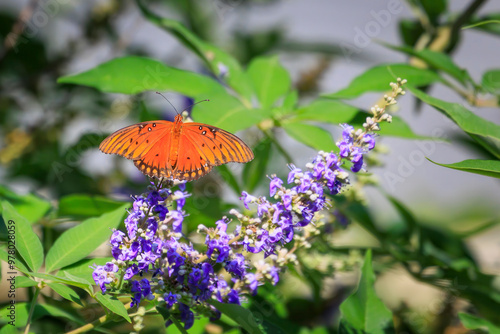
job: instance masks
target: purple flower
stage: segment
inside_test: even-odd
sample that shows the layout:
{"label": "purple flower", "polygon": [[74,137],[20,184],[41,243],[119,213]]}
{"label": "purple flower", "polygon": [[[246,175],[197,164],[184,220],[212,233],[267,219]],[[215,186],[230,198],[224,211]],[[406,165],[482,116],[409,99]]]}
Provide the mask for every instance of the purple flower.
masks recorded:
{"label": "purple flower", "polygon": [[[190,196],[191,195],[183,191],[178,190],[174,192],[174,197],[176,198],[177,204],[177,210],[182,210],[186,202],[186,198]],[[183,184],[184,188],[185,190],[185,184]]]}
{"label": "purple flower", "polygon": [[237,291],[233,289],[227,294],[228,303],[232,304],[236,304],[240,305],[240,300],[239,295]]}
{"label": "purple flower", "polygon": [[302,173],[302,170],[298,168],[297,169],[294,165],[290,165],[291,171],[289,172],[287,181],[289,184],[293,182],[295,182],[294,181],[298,174]]}
{"label": "purple flower", "polygon": [[189,306],[186,305],[182,303],[179,303],[179,309],[181,313],[180,316],[182,322],[184,322],[184,328],[187,329],[191,328],[194,323],[194,313],[190,310]]}
{"label": "purple flower", "polygon": [[242,278],[246,273],[246,267],[247,269],[245,258],[242,254],[236,253],[230,261],[227,261],[225,265],[225,269],[230,273],[239,278]]}
{"label": "purple flower", "polygon": [[276,177],[275,177],[271,180],[270,185],[270,196],[272,197],[276,194],[277,190],[281,188],[283,183],[283,182],[280,178]]}
{"label": "purple flower", "polygon": [[167,308],[169,309],[176,303],[178,299],[178,295],[174,294],[171,292],[167,293],[169,294],[165,293],[164,295],[164,299],[166,303]]}
{"label": "purple flower", "polygon": [[372,150],[375,146],[375,140],[374,135],[370,134],[365,134],[363,138],[364,143],[365,142],[368,149],[368,150]]}
{"label": "purple flower", "polygon": [[160,221],[161,221],[165,220],[166,216],[169,211],[165,206],[161,205],[156,205],[154,208],[154,212],[157,213],[158,213],[158,217]]}
{"label": "purple flower", "polygon": [[288,192],[281,197],[284,206],[286,210],[291,210],[292,208],[292,195]]}
{"label": "purple flower", "polygon": [[106,292],[106,284],[110,284],[113,281],[114,275],[110,273],[113,273],[118,271],[118,266],[112,263],[113,262],[109,262],[105,264],[107,265],[101,266],[95,266],[92,276],[97,285],[101,288],[103,294],[104,293]]}
{"label": "purple flower", "polygon": [[243,190],[242,195],[240,198],[240,200],[242,200],[246,209],[249,209],[249,207],[248,205],[253,202],[257,199],[256,197],[249,194],[245,191],[244,192]]}

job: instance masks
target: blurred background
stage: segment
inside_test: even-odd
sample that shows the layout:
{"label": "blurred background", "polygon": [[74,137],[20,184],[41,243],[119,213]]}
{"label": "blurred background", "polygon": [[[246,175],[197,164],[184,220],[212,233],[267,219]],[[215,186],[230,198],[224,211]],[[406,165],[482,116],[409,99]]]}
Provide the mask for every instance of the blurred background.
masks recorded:
{"label": "blurred background", "polygon": [[[131,96],[103,93],[91,88],[56,83],[58,77],[90,69],[108,60],[125,55],[142,55],[157,59],[171,66],[207,74],[198,58],[176,39],[144,18],[134,2],[113,0],[77,1],[60,0],[38,1],[7,0],[0,3],[0,37],[4,42],[0,52],[0,182],[19,194],[32,192],[53,201],[64,195],[78,193],[123,197],[146,188],[147,180],[128,160],[104,155],[97,150],[98,141],[90,144],[87,135],[96,134],[102,138],[121,127],[138,122],[146,112],[160,119],[172,119],[175,114],[168,103],[152,92]],[[408,57],[382,46],[381,41],[400,46],[405,37],[400,28],[418,21],[413,1],[342,1],[320,0],[306,1],[185,0],[181,1],[149,1],[147,5],[160,15],[181,21],[201,38],[221,47],[237,57],[244,66],[256,55],[276,54],[290,73],[302,104],[320,95],[337,91],[347,86],[351,80],[374,65],[409,61]],[[472,158],[486,158],[486,154],[471,146],[459,129],[441,114],[427,105],[417,104],[414,98],[407,96],[401,100],[398,113],[418,135],[444,138],[462,143],[451,145],[444,141],[416,141],[393,138],[383,138],[378,163],[369,169],[379,181],[381,188],[407,205],[427,225],[459,233],[499,218],[499,182],[495,179],[443,168],[428,162],[423,156],[441,163],[450,163]],[[485,71],[499,66],[500,39],[497,32],[477,29],[469,29],[462,32],[450,51],[456,63],[467,70],[478,82]],[[442,292],[413,280],[401,271],[393,270],[384,275],[376,285],[385,302],[394,309],[403,302],[425,314],[434,312],[429,306],[433,300],[441,300]],[[466,240],[485,273],[500,274],[500,228],[496,227]],[[397,213],[377,188],[366,188],[366,202],[382,227],[389,228],[396,219]],[[495,123],[500,124],[499,107],[472,107],[453,90],[441,85],[429,88],[428,93],[443,100],[462,103],[477,114]],[[316,151],[295,141],[278,128],[276,135],[293,156],[298,167],[311,160]],[[371,242],[365,231],[355,225],[337,235],[339,246]],[[236,203],[236,195],[217,185],[217,175],[211,175],[197,185],[213,195]],[[438,20],[444,21],[453,19],[474,1],[450,1]],[[480,17],[500,12],[500,1],[479,1],[481,5],[474,15]],[[355,106],[366,109],[380,99],[381,94],[366,94],[352,101]],[[166,91],[166,96],[179,109],[187,107],[193,100]],[[267,174],[280,169],[288,162],[278,157],[268,167]],[[379,14],[391,7],[398,13],[383,17]],[[340,128],[324,125],[338,139]],[[263,195],[267,186],[263,184],[254,192]],[[15,46],[7,47],[12,38],[16,39]]]}

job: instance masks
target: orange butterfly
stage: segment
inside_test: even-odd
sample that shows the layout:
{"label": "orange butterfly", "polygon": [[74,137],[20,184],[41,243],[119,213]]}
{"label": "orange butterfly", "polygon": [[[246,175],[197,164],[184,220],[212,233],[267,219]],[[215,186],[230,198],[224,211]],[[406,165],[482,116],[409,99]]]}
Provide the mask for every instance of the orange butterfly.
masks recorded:
{"label": "orange butterfly", "polygon": [[209,173],[214,166],[218,166],[230,162],[246,163],[254,159],[254,153],[244,142],[234,135],[222,129],[202,123],[183,123],[182,116],[178,114],[173,122],[163,120],[143,122],[120,129],[109,136],[100,144],[99,149],[103,152],[109,154],[117,154],[134,161],[135,166],[145,175],[159,178],[164,177],[189,181],[195,180]]}

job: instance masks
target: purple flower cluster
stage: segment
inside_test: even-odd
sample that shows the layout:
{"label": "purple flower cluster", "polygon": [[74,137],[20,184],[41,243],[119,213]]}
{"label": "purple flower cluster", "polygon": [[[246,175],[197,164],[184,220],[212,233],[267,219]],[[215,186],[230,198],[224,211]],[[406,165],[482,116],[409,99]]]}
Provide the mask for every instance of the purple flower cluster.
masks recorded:
{"label": "purple flower cluster", "polygon": [[[184,323],[186,330],[192,326],[196,314],[218,319],[220,313],[209,301],[214,299],[222,303],[241,304],[245,294],[255,294],[259,286],[267,282],[278,284],[282,268],[291,263],[297,264],[295,250],[301,247],[310,247],[309,238],[320,233],[318,227],[323,226],[321,211],[330,206],[326,193],[337,195],[349,181],[349,174],[342,168],[346,162],[354,173],[363,169],[363,155],[375,147],[375,137],[372,131],[377,131],[379,121],[390,121],[390,116],[384,113],[385,109],[376,106],[372,109],[374,117],[368,117],[363,130],[355,130],[351,125],[343,124],[342,138],[337,144],[340,153],[320,152],[303,170],[291,165],[286,182],[274,175],[270,177],[269,193],[271,200],[243,192],[241,198],[246,209],[250,209],[250,205],[256,205],[256,216],[252,218],[233,209],[229,212],[241,223],[229,229],[230,220],[225,217],[215,223],[214,227],[198,226],[198,232],[205,235],[206,252],[195,249],[191,243],[183,241],[182,227],[185,214],[183,208],[189,195],[182,184],[179,190],[173,191],[168,187],[151,186],[148,192],[134,199],[133,207],[125,221],[126,233],[117,230],[113,232],[110,240],[111,250],[114,260],[103,266],[95,266],[93,276],[103,293],[110,289],[131,294],[131,306],[137,306],[144,300],[155,300],[165,307],[172,316]],[[393,87],[393,97],[386,97],[387,105],[394,104],[396,96],[403,93],[400,87],[404,82],[400,80]],[[340,212],[333,211],[341,218],[345,219]],[[286,248],[293,241],[293,249]],[[170,319],[166,323],[167,327],[172,323]]]}

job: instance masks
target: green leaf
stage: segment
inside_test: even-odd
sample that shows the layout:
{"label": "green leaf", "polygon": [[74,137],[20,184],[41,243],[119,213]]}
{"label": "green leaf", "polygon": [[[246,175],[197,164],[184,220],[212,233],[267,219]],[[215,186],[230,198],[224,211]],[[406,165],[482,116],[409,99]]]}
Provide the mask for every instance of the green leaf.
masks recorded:
{"label": "green leaf", "polygon": [[457,163],[447,164],[443,164],[435,162],[427,158],[430,161],[435,164],[445,167],[462,171],[498,178],[500,178],[500,160],[481,160],[471,159],[462,161]]}
{"label": "green leaf", "polygon": [[[37,320],[46,316],[50,316],[54,317],[67,319],[74,322],[78,324],[82,324],[85,322],[78,317],[64,310],[54,306],[47,304],[39,304],[35,305],[32,317],[32,321]],[[26,326],[30,307],[30,303],[21,303],[15,303],[15,320],[15,326],[17,328]],[[9,315],[9,310],[7,305],[0,310],[0,323],[5,323],[12,320],[8,317]]]}
{"label": "green leaf", "polygon": [[257,124],[268,116],[268,113],[255,109],[248,109],[236,98],[225,92],[214,92],[210,94],[210,101],[208,102],[198,104],[193,107],[192,115],[193,121],[209,124],[233,133],[248,128]]}
{"label": "green leaf", "polygon": [[169,32],[183,44],[197,54],[200,59],[205,62],[208,67],[216,76],[221,77],[228,83],[228,85],[245,98],[248,105],[250,105],[251,96],[254,94],[250,81],[235,58],[218,48],[202,40],[196,35],[179,22],[171,19],[160,17],[153,13],[148,8],[144,6],[141,0],[135,0],[143,14],[148,20]]}
{"label": "green leaf", "polygon": [[39,197],[32,194],[23,195],[19,195],[5,187],[0,185],[0,198],[4,199],[11,203],[11,204],[21,216],[25,217],[31,224],[41,219],[48,211],[51,207],[49,202]]}
{"label": "green leaf", "polygon": [[234,304],[221,303],[211,299],[210,303],[217,308],[220,312],[224,314],[241,326],[245,330],[249,333],[252,334],[264,333],[262,326],[258,323],[254,317],[252,312],[245,308],[239,305]]}
{"label": "green leaf", "polygon": [[482,77],[482,88],[486,91],[492,94],[500,94],[500,69],[494,69],[485,72]]}
{"label": "green leaf", "polygon": [[333,150],[337,151],[338,150],[334,142],[330,133],[322,128],[316,126],[298,122],[287,122],[282,124],[283,129],[286,131],[289,136],[302,143],[317,150],[321,150],[329,152]]}
{"label": "green leaf", "polygon": [[465,85],[467,82],[472,83],[474,82],[466,70],[459,67],[455,64],[452,58],[448,55],[444,53],[431,50],[427,49],[416,50],[410,47],[404,46],[397,46],[384,43],[381,44],[393,50],[397,51],[413,56],[422,60],[429,65],[429,66],[442,71],[448,74],[460,82]]}
{"label": "green leaf", "polygon": [[[348,104],[335,100],[319,99],[306,106],[299,109],[297,115],[291,120],[298,121],[311,121],[324,122],[337,125],[345,123],[349,124],[355,127],[362,127],[362,125],[371,114]],[[381,130],[376,133],[384,136],[391,136],[410,139],[430,139],[434,140],[436,139],[415,134],[404,120],[396,116],[392,116],[392,123],[381,123]]]}
{"label": "green leaf", "polygon": [[9,325],[5,325],[4,327],[0,329],[0,334],[18,334],[22,332],[16,329],[16,327]]}
{"label": "green leaf", "polygon": [[430,21],[434,23],[440,15],[444,13],[447,9],[447,0],[420,0],[420,2]]}
{"label": "green leaf", "polygon": [[130,94],[135,94],[146,91],[171,90],[189,96],[195,96],[213,91],[225,90],[220,84],[211,78],[192,72],[170,67],[157,60],[141,57],[129,56],[127,57],[117,58],[102,64],[94,68],[84,72],[59,78],[57,83],[64,83],[75,84],[93,87],[104,92]]}
{"label": "green leaf", "polygon": [[82,194],[72,194],[63,197],[60,199],[57,213],[58,217],[63,217],[68,216],[76,218],[85,218],[98,216],[121,207],[124,203],[99,196],[94,196]]}
{"label": "green leaf", "polygon": [[68,266],[62,268],[57,272],[56,276],[65,276],[65,273],[74,276],[84,279],[89,282],[93,282],[93,276],[92,278],[93,269],[90,268],[90,266],[97,265],[104,265],[108,262],[110,262],[114,259],[111,257],[103,257],[105,258],[100,258],[84,259],[77,262]]}
{"label": "green leaf", "polygon": [[0,249],[0,259],[7,263],[9,266],[9,270],[11,269],[11,265],[13,266],[20,271],[24,273],[28,273],[31,271],[20,257],[18,253],[14,250],[6,250]]}
{"label": "green leaf", "polygon": [[74,290],[67,286],[62,284],[56,283],[47,283],[48,286],[58,294],[62,297],[68,300],[76,303],[82,306],[83,306],[78,295]]}
{"label": "green leaf", "polygon": [[16,276],[15,278],[15,282],[16,288],[23,288],[30,287],[38,285],[38,282],[35,281],[28,277],[24,276]]}
{"label": "green leaf", "polygon": [[216,167],[219,174],[224,180],[233,190],[238,195],[242,193],[241,187],[238,181],[235,176],[232,172],[228,167],[227,165],[221,165]]}
{"label": "green leaf", "polygon": [[473,330],[479,329],[483,329],[488,331],[489,334],[500,334],[500,327],[497,326],[486,320],[476,316],[470,314],[462,313],[457,314],[459,315],[460,320],[465,328]]}
{"label": "green leaf", "polygon": [[63,272],[64,276],[62,275],[58,276],[44,273],[28,273],[28,275],[35,277],[40,278],[47,283],[52,282],[70,285],[73,286],[78,287],[88,292],[89,294],[92,293],[92,285],[87,281],[81,278],[72,276]]}
{"label": "green leaf", "polygon": [[470,22],[471,24],[462,28],[463,29],[473,28],[495,35],[500,35],[500,12],[491,12],[487,14],[480,17],[474,18]]}
{"label": "green leaf", "polygon": [[272,142],[269,138],[265,138],[253,149],[255,157],[255,160],[249,163],[245,164],[243,171],[243,179],[245,183],[245,187],[246,191],[251,192],[256,188],[260,181],[262,181],[262,176],[265,175],[266,169],[271,157]]}
{"label": "green leaf", "polygon": [[287,113],[291,110],[295,108],[298,102],[298,92],[297,90],[293,90],[293,91],[288,92],[283,101],[283,103],[282,107],[286,109],[287,109],[288,112]]}
{"label": "green leaf", "polygon": [[43,262],[43,247],[38,237],[34,232],[31,225],[27,219],[20,215],[10,203],[6,201],[2,201],[2,209],[3,207],[2,215],[6,224],[8,229],[14,228],[15,233],[14,233],[16,249],[25,262],[32,271],[38,271]]}
{"label": "green leaf", "polygon": [[409,86],[409,89],[417,98],[430,105],[450,118],[463,130],[486,149],[499,159],[500,157],[500,126],[486,120],[476,115],[460,104],[447,102],[430,96],[415,88]]}
{"label": "green leaf", "polygon": [[368,92],[386,91],[390,90],[389,82],[395,82],[398,77],[404,79],[408,80],[408,83],[414,86],[423,86],[438,82],[444,82],[435,71],[417,68],[406,64],[386,64],[373,67],[357,77],[349,84],[349,86],[335,93],[324,95],[325,98],[346,99],[354,98]]}
{"label": "green leaf", "polygon": [[109,295],[104,295],[99,292],[95,295],[96,300],[100,302],[103,306],[112,312],[122,317],[130,323],[131,323],[131,320],[123,303],[116,298]]}
{"label": "green leaf", "polygon": [[102,243],[109,239],[113,228],[117,228],[121,221],[129,204],[126,204],[113,211],[104,214],[99,217],[87,219],[76,226],[64,232],[54,243],[51,249],[48,251],[46,259],[46,271],[49,272],[74,263],[80,260],[92,252]]}
{"label": "green leaf", "polygon": [[372,268],[372,253],[370,249],[366,253],[358,289],[352,294],[340,305],[340,310],[342,315],[339,333],[362,333],[379,334],[395,333],[391,312],[377,296],[374,289],[375,275]]}
{"label": "green leaf", "polygon": [[288,71],[280,64],[278,56],[272,56],[270,57],[263,57],[255,58],[250,64],[247,70],[247,73],[253,84],[259,101],[262,108],[267,109],[274,105],[278,98],[285,95],[289,91],[291,84],[291,80]]}

